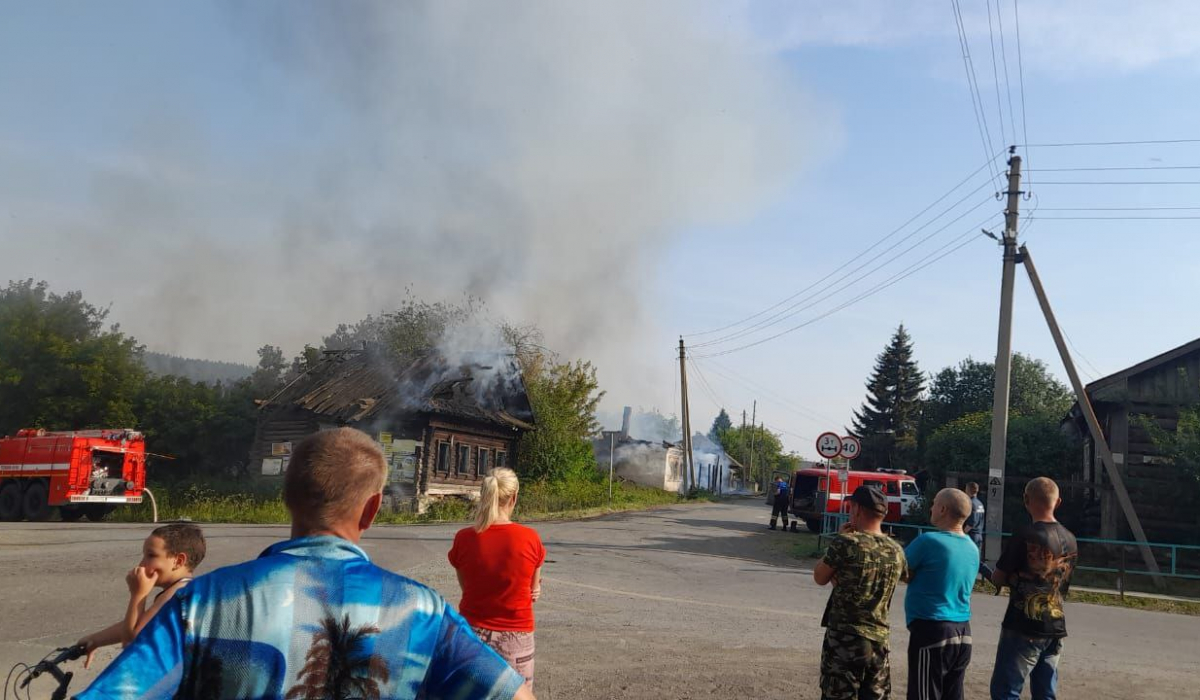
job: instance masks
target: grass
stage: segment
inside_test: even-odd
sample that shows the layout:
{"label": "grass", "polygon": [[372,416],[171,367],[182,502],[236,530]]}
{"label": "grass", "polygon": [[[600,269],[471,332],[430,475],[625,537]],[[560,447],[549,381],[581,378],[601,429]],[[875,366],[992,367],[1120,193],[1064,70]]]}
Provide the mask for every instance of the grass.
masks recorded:
{"label": "grass", "polygon": [[[157,501],[159,521],[188,519],[196,522],[246,524],[286,524],[291,520],[277,489],[253,488],[249,490],[233,484],[214,483],[171,487],[151,487]],[[527,521],[591,516],[611,512],[634,510],[684,502],[679,495],[660,490],[623,483],[615,483],[610,504],[607,482],[582,481],[531,483],[522,487],[515,518]],[[425,513],[393,512],[381,513],[376,521],[382,524],[398,524],[444,522],[465,522],[471,519],[472,507],[465,499],[450,498],[432,503]],[[153,510],[147,498],[142,504],[116,509],[109,518],[115,522],[152,522]]]}
{"label": "grass", "polygon": [[[1092,604],[1195,616],[1200,616],[1200,600],[1187,601],[1139,596],[1113,594],[1072,589],[1067,598],[1069,602]],[[815,560],[820,554],[817,545],[817,535],[803,532],[783,546],[797,559]],[[1072,578],[1072,586],[1093,587],[1112,589],[1116,587],[1111,575],[1087,571],[1076,571]],[[1196,596],[1198,592],[1196,582],[1167,579],[1167,589],[1161,592],[1166,595],[1181,596]],[[978,580],[974,590],[975,594],[990,595],[995,594],[995,586]],[[1008,595],[1006,590],[1000,595]],[[1153,593],[1152,585],[1149,592]]]}

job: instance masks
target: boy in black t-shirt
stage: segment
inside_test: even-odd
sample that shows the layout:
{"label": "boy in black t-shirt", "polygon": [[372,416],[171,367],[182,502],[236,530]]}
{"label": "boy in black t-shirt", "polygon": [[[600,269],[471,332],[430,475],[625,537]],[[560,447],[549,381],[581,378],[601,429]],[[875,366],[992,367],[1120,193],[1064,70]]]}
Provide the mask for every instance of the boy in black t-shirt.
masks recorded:
{"label": "boy in black t-shirt", "polygon": [[1067,590],[1078,552],[1076,537],[1056,520],[1053,512],[1062,503],[1057,485],[1050,478],[1040,477],[1029,482],[1024,493],[1025,505],[1033,520],[1032,524],[1018,529],[1005,545],[992,578],[993,584],[1010,587],[1009,604],[1003,622],[991,684],[991,700],[1018,700],[1025,683],[1029,679],[1032,700],[1053,700],[1056,696],[1058,662],[1066,632],[1063,596]]}

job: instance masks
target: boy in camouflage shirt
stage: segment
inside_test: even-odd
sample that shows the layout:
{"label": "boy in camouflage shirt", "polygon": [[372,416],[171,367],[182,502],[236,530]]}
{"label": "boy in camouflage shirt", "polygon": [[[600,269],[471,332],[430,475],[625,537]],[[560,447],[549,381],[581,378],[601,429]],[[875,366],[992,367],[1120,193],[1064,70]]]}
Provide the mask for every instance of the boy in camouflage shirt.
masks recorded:
{"label": "boy in camouflage shirt", "polygon": [[882,532],[881,525],[887,512],[887,498],[877,486],[860,486],[849,499],[850,521],[843,527],[828,548],[824,557],[814,570],[814,579],[820,586],[832,582],[834,586],[821,623],[826,629],[821,658],[821,687],[823,700],[885,700],[890,697],[889,636],[888,612],[895,588],[905,570],[905,558],[901,546]]}

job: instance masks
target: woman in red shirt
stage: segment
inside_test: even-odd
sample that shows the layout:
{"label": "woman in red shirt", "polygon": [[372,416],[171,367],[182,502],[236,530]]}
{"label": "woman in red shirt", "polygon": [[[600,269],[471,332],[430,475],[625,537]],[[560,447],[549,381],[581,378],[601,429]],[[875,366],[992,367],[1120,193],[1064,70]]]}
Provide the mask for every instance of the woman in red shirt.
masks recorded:
{"label": "woman in red shirt", "polygon": [[545,550],[536,531],[510,521],[517,501],[519,483],[514,470],[496,467],[484,478],[473,527],[463,528],[456,535],[448,558],[456,570],[462,593],[460,611],[481,639],[500,654],[511,666],[525,677],[527,686],[532,689],[534,666],[534,623],[533,604],[541,593],[541,568],[545,559]]}

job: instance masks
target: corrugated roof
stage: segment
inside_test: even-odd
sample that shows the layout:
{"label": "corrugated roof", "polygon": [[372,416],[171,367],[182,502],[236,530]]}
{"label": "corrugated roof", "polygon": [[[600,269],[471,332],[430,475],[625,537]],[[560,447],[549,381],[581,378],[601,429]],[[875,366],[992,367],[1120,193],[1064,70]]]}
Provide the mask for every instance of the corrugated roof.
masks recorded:
{"label": "corrugated roof", "polygon": [[290,405],[346,423],[356,423],[395,413],[425,413],[437,416],[467,418],[525,430],[534,429],[535,417],[514,357],[493,353],[476,355],[454,366],[438,355],[425,356],[403,368],[377,349],[326,353],[315,366],[263,403],[263,407]]}

